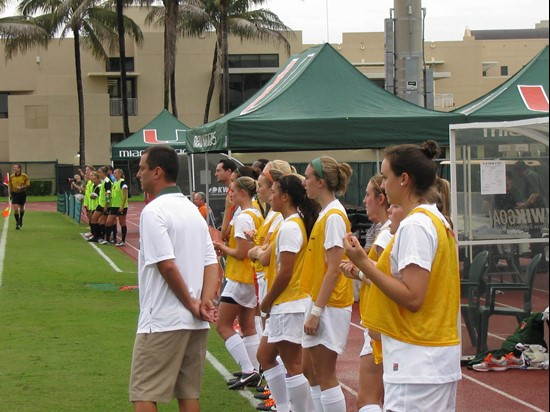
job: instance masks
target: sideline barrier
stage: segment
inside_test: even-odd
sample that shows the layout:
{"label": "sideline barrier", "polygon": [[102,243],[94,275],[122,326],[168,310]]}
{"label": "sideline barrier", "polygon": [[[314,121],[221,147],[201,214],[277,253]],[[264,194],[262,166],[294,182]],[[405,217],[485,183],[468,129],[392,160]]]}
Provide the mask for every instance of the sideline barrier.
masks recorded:
{"label": "sideline barrier", "polygon": [[81,200],[80,200],[73,195],[67,192],[62,194],[58,194],[57,203],[57,211],[64,214],[68,215],[72,219],[78,224],[80,224],[81,218],[82,204]]}

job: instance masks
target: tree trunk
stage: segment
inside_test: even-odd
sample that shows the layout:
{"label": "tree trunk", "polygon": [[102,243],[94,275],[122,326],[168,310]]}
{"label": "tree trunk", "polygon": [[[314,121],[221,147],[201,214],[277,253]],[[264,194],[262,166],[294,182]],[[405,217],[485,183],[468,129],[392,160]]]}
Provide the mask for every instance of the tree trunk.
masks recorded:
{"label": "tree trunk", "polygon": [[[164,109],[168,111],[169,109],[169,85],[170,81],[169,70],[169,61],[168,42],[167,40],[168,36],[168,22],[165,18],[164,41],[164,85],[163,83],[164,89]],[[165,6],[166,9],[166,3]]]}
{"label": "tree trunk", "polygon": [[229,84],[228,61],[228,30],[227,26],[228,8],[228,0],[220,0],[220,10],[221,18],[220,16],[221,42],[221,53],[222,85],[222,106],[224,114],[229,113]]}
{"label": "tree trunk", "polygon": [[79,34],[78,30],[73,30],[74,38],[74,48],[75,68],[77,91],[79,118],[79,150],[80,160],[79,165],[83,171],[86,164],[85,139],[85,127],[84,104],[83,90],[82,81],[81,62],[80,47]]}
{"label": "tree trunk", "polygon": [[208,123],[209,118],[209,114],[211,102],[214,91],[216,78],[216,74],[218,61],[218,42],[216,42],[212,66],[211,78],[207,95],[206,103],[203,122],[204,124]]}
{"label": "tree trunk", "polygon": [[125,138],[130,135],[129,122],[128,103],[127,80],[126,62],[125,43],[124,17],[123,12],[123,0],[116,0],[117,22],[119,46],[120,73],[122,105],[123,123],[123,131]]}
{"label": "tree trunk", "polygon": [[175,69],[176,49],[178,10],[178,0],[164,0],[165,8],[165,89],[165,108],[168,109],[170,97],[172,101],[172,114],[177,117],[177,104],[175,96]]}

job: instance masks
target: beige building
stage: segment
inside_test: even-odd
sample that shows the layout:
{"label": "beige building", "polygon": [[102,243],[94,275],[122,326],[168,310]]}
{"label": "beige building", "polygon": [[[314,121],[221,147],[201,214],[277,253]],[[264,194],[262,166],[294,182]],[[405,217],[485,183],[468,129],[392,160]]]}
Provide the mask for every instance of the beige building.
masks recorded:
{"label": "beige building", "polygon": [[[31,161],[55,161],[66,164],[78,164],[78,112],[72,39],[53,40],[47,49],[35,49],[7,61],[0,59],[0,162]],[[511,76],[548,44],[548,21],[543,21],[537,28],[522,30],[466,31],[463,41],[425,42],[425,61],[434,68],[436,110],[448,111],[470,102],[498,85]],[[104,164],[110,162],[110,146],[122,138],[122,124],[118,69],[119,59],[115,57],[106,63],[95,60],[92,55],[82,52],[82,73],[85,98],[86,162],[90,164]],[[145,40],[141,49],[130,43],[128,49],[130,128],[133,132],[141,128],[163,109],[163,34],[160,28],[143,25],[145,13],[136,8],[126,13],[142,26]],[[203,37],[181,38],[177,45],[176,81],[179,119],[190,127],[202,124],[216,36],[208,33]],[[283,46],[277,47],[271,43],[253,42],[230,38],[230,64],[231,102],[234,107],[255,93],[289,57]],[[382,86],[384,77],[384,33],[344,33],[342,44],[333,45],[357,68]],[[301,32],[295,32],[289,39],[292,53],[300,52],[311,45],[302,44]],[[216,88],[210,111],[210,120],[220,117],[219,94]],[[3,45],[0,40],[0,52],[3,56]]]}

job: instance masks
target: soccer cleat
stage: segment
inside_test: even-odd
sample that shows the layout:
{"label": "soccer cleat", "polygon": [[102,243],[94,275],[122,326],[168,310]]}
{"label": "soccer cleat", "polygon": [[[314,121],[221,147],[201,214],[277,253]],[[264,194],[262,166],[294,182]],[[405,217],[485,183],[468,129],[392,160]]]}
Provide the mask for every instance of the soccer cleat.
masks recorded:
{"label": "soccer cleat", "polygon": [[269,391],[269,388],[267,384],[266,385],[262,385],[257,387],[256,390],[259,393],[266,392],[264,391]]}
{"label": "soccer cleat", "polygon": [[266,400],[272,398],[270,390],[266,390],[266,391],[259,393],[254,394],[254,398],[262,400]]}
{"label": "soccer cleat", "polygon": [[125,246],[126,243],[123,241],[121,241],[117,243],[114,245],[118,247]]}
{"label": "soccer cleat", "polygon": [[16,224],[16,230],[20,230],[21,226],[18,224]]}
{"label": "soccer cleat", "polygon": [[240,378],[242,376],[243,372],[241,371],[236,371],[232,373],[233,376],[237,378]]}
{"label": "soccer cleat", "polygon": [[92,238],[95,236],[91,233],[87,233],[83,235],[86,237],[84,238],[88,239]]}
{"label": "soccer cleat", "polygon": [[104,239],[99,239],[97,242],[98,244],[103,245],[110,243],[108,242]]}
{"label": "soccer cleat", "polygon": [[114,239],[110,239],[108,242],[111,244],[115,244],[116,242],[116,240]]}
{"label": "soccer cleat", "polygon": [[493,357],[492,353],[489,353],[485,358],[483,362],[473,365],[472,368],[477,371],[485,372],[490,371],[506,371],[507,360],[503,355],[501,358],[497,359]]}
{"label": "soccer cleat", "polygon": [[269,399],[264,402],[258,404],[256,408],[257,410],[262,411],[277,411],[277,408],[273,399]]}
{"label": "soccer cleat", "polygon": [[229,389],[233,390],[242,389],[247,386],[256,386],[261,382],[261,377],[259,373],[255,371],[251,373],[245,373],[234,383],[229,386]]}
{"label": "soccer cleat", "polygon": [[94,237],[88,239],[87,240],[86,238],[87,242],[91,242],[98,243],[98,238]]}

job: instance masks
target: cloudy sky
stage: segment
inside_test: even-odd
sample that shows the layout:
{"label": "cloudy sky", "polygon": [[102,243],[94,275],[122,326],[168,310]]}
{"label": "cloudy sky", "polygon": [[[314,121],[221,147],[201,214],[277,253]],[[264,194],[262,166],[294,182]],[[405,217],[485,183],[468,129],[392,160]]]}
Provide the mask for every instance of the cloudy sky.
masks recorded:
{"label": "cloudy sky", "polygon": [[[426,41],[461,40],[466,27],[473,29],[505,29],[534,28],[535,24],[541,20],[549,20],[549,8],[547,0],[422,0],[422,6],[427,9],[425,35]],[[327,41],[327,5],[328,7],[328,40],[332,43],[341,43],[342,32],[362,32],[383,31],[383,19],[389,17],[389,9],[393,7],[394,0],[267,0],[265,7],[273,11],[290,27],[295,30],[303,30],[303,43],[319,43]],[[13,12],[16,1],[11,0],[9,11]]]}
{"label": "cloudy sky", "polygon": [[[422,7],[427,8],[425,37],[427,41],[461,40],[466,27],[473,29],[503,29],[534,28],[535,24],[541,20],[548,20],[549,12],[548,1],[541,0],[422,0]],[[327,41],[327,4],[328,6],[328,24],[329,42],[340,43],[342,32],[362,32],[383,31],[383,19],[389,17],[389,9],[393,7],[394,0],[268,0],[265,6],[277,14],[290,27],[295,30],[303,30],[303,43],[318,43]]]}

